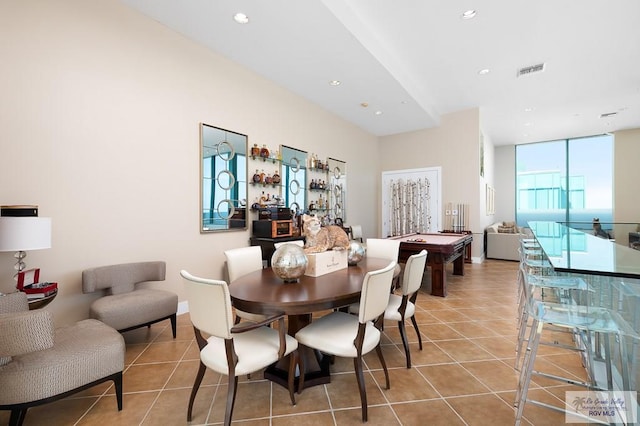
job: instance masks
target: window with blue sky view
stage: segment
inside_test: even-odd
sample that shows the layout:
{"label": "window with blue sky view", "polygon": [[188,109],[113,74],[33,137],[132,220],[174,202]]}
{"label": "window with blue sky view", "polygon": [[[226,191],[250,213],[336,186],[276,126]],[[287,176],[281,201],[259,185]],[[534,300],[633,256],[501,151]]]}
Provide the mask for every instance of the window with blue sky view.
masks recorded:
{"label": "window with blue sky view", "polygon": [[516,145],[516,219],[519,226],[527,226],[527,221],[547,221],[570,222],[572,227],[589,229],[594,218],[598,218],[601,223],[612,223],[613,217],[613,136],[609,135],[596,136],[520,145]]}

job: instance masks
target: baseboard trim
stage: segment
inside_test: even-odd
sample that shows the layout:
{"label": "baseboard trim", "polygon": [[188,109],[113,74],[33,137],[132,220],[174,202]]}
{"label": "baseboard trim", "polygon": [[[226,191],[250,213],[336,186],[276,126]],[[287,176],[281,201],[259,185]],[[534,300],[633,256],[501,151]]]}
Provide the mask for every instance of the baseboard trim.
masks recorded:
{"label": "baseboard trim", "polygon": [[183,301],[178,303],[177,315],[181,315],[189,312],[188,301]]}

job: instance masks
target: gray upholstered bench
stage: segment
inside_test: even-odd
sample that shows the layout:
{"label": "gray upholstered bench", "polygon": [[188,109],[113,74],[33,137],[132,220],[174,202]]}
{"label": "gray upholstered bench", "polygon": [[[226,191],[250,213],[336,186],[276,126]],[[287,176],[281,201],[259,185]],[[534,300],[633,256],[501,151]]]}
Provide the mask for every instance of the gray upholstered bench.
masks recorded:
{"label": "gray upholstered bench", "polygon": [[154,281],[164,281],[166,273],[166,264],[162,261],[152,261],[105,266],[84,270],[82,274],[83,293],[89,293],[102,290],[107,294],[92,303],[90,310],[90,316],[107,324],[119,331],[123,332],[165,320],[170,318],[174,339],[176,335],[176,320],[178,297],[175,293],[163,290],[136,287],[139,283]]}

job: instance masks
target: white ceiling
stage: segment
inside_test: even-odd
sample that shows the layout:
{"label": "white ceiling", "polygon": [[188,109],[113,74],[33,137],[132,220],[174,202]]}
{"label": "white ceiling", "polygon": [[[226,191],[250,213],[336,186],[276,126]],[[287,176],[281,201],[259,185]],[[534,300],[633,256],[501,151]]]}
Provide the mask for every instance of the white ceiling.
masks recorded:
{"label": "white ceiling", "polygon": [[[150,17],[334,113],[375,135],[381,136],[438,126],[443,114],[479,107],[483,131],[496,146],[598,134],[640,126],[640,0],[473,0],[120,0]],[[517,78],[518,68],[545,62],[544,72]],[[238,25],[232,18],[237,11],[249,16],[250,24]],[[469,8],[478,11],[475,19],[463,20],[460,15]],[[601,113],[618,113],[611,118],[600,118]],[[329,80],[341,80],[340,86],[329,86]],[[479,75],[478,70],[490,69],[487,75]]]}

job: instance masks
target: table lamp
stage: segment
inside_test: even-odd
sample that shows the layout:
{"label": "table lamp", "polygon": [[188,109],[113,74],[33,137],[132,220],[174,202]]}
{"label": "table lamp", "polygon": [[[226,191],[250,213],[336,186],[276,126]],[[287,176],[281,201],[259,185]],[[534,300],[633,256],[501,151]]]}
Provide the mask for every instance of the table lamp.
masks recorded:
{"label": "table lamp", "polygon": [[11,251],[15,252],[14,256],[17,260],[14,267],[16,271],[14,278],[25,269],[24,259],[28,250],[46,249],[51,247],[51,218],[41,217],[14,217],[4,216],[0,218],[0,252],[4,252]]}

